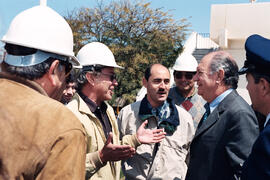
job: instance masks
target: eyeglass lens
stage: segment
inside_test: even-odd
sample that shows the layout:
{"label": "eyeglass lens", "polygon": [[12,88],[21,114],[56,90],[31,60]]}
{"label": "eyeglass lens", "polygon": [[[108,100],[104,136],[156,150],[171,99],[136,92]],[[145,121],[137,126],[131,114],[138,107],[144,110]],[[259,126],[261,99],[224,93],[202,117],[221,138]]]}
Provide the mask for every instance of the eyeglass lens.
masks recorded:
{"label": "eyeglass lens", "polygon": [[109,76],[110,80],[111,81],[116,80],[116,74],[112,74],[100,73],[107,76]]}

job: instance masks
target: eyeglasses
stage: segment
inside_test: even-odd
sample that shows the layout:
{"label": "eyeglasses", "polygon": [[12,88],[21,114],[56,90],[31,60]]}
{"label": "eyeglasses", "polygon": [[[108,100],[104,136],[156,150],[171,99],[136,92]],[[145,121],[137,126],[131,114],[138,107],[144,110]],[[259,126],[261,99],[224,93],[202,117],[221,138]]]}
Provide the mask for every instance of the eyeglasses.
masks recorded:
{"label": "eyeglasses", "polygon": [[116,74],[112,74],[102,73],[103,72],[99,73],[107,76],[110,78],[110,81],[116,80]]}
{"label": "eyeglasses", "polygon": [[175,72],[174,75],[176,79],[182,79],[183,76],[186,78],[184,79],[191,80],[196,73],[194,72]]}

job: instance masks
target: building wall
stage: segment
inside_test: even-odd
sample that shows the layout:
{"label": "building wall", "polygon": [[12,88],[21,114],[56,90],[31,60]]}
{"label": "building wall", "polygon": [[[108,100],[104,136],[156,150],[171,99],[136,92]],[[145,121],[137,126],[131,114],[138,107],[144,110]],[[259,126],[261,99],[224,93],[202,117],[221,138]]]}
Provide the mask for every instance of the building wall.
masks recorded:
{"label": "building wall", "polygon": [[[237,63],[240,69],[244,65],[245,57],[245,51],[244,47],[245,41],[247,37],[253,34],[258,34],[270,39],[270,2],[266,2],[260,3],[255,3],[231,4],[220,4],[211,6],[210,32],[210,39],[219,45],[221,49],[229,52],[233,56]],[[238,89],[239,94],[250,104],[251,103],[249,95],[246,89],[247,82],[245,76],[241,75],[239,78]]]}
{"label": "building wall", "polygon": [[210,31],[210,38],[218,44],[220,44],[220,37],[226,30],[226,38],[228,41],[228,48],[241,48],[244,46],[240,43],[234,43],[230,44],[230,41],[244,41],[249,35],[254,34],[259,34],[266,37],[270,38],[270,20],[269,22],[270,16],[270,2],[264,2],[262,3],[255,3],[233,4],[224,4],[212,5],[211,8]]}

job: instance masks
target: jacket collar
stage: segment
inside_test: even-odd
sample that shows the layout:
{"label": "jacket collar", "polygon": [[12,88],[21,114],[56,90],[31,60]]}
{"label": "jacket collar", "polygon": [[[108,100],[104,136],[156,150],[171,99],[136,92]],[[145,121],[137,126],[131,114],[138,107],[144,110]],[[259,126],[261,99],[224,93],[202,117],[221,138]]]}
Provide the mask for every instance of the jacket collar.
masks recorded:
{"label": "jacket collar", "polygon": [[[167,101],[169,105],[170,115],[169,117],[165,119],[161,119],[158,123],[159,128],[164,128],[167,133],[169,133],[169,134],[174,132],[179,124],[180,124],[179,119],[178,112],[175,105],[174,104],[170,98],[167,98]],[[149,103],[147,99],[147,95],[146,95],[141,102],[139,110],[139,116],[142,121],[143,121],[150,118],[151,117],[155,117],[153,118],[158,119],[158,117],[152,114],[152,109],[151,105],[149,106],[150,103]]]}
{"label": "jacket collar", "polygon": [[[78,93],[74,93],[76,94],[73,96],[73,100],[74,98],[78,103],[78,110],[82,113],[95,117],[95,115],[93,114],[88,106],[80,96]],[[106,111],[108,111],[108,103],[106,102],[104,102],[104,106],[106,106]],[[110,114],[107,113],[109,117],[109,119],[112,118]]]}
{"label": "jacket collar", "polygon": [[194,139],[204,132],[212,126],[218,121],[220,116],[226,109],[230,108],[230,104],[234,101],[237,96],[239,96],[236,90],[232,90],[232,92],[226,96],[214,110],[215,111],[211,112],[206,121],[197,129],[195,134]]}
{"label": "jacket collar", "polygon": [[22,78],[18,76],[12,75],[7,73],[1,72],[0,74],[0,78],[6,79],[17,82],[17,83],[24,84],[24,85],[33,89],[43,95],[48,96],[48,94],[46,92],[39,84],[34,81],[28,80],[24,78]]}
{"label": "jacket collar", "polygon": [[264,124],[264,128],[268,125],[270,124],[270,113],[269,113],[266,118],[266,120]]}
{"label": "jacket collar", "polygon": [[73,96],[73,100],[74,98],[78,103],[78,108],[79,112],[90,115],[92,115],[92,113],[87,105],[79,95],[78,93],[74,93],[76,94]]}
{"label": "jacket collar", "polygon": [[107,104],[104,102],[102,102],[100,107],[98,106],[97,105],[95,102],[90,99],[85,95],[81,92],[78,92],[79,95],[88,106],[93,114],[99,107],[103,112],[106,112],[107,108]]}

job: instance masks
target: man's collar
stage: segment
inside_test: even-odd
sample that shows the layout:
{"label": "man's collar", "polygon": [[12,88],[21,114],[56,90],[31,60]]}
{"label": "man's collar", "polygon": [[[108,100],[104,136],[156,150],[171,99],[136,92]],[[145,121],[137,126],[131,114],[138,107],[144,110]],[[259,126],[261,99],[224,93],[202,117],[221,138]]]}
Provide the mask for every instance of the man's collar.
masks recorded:
{"label": "man's collar", "polygon": [[101,106],[99,106],[101,107],[97,106],[97,104],[81,92],[78,92],[78,93],[80,96],[88,106],[93,114],[97,109],[98,109],[100,108],[101,110],[106,111],[107,107],[106,103],[102,102]]}
{"label": "man's collar", "polygon": [[233,89],[229,88],[231,89],[229,89],[225,91],[214,99],[210,104],[209,102],[210,106],[210,112],[213,112],[214,110],[225,97],[233,91]]}
{"label": "man's collar", "polygon": [[18,83],[26,85],[26,86],[31,88],[37,91],[41,94],[47,96],[48,96],[47,92],[36,82],[34,81],[28,80],[24,78],[17,76],[9,74],[10,73],[1,72],[0,74],[0,78],[2,78],[17,82]]}
{"label": "man's collar", "polygon": [[268,123],[270,118],[270,113],[269,113],[266,118],[266,120],[264,124],[264,126],[265,128]]}
{"label": "man's collar", "polygon": [[[147,99],[147,95],[146,95],[141,102],[141,104],[139,110],[139,116],[142,121],[143,121],[150,118],[151,117],[155,117],[158,121],[158,127],[160,128],[164,128],[165,130],[168,134],[172,134],[176,129],[179,124],[180,124],[179,119],[178,112],[175,105],[173,104],[171,99],[169,98],[167,98],[167,103],[163,104],[160,109],[162,111],[158,114],[160,115],[153,114],[153,108],[147,104],[150,104]],[[165,105],[167,107],[162,107]],[[157,117],[160,116],[162,117]]]}

